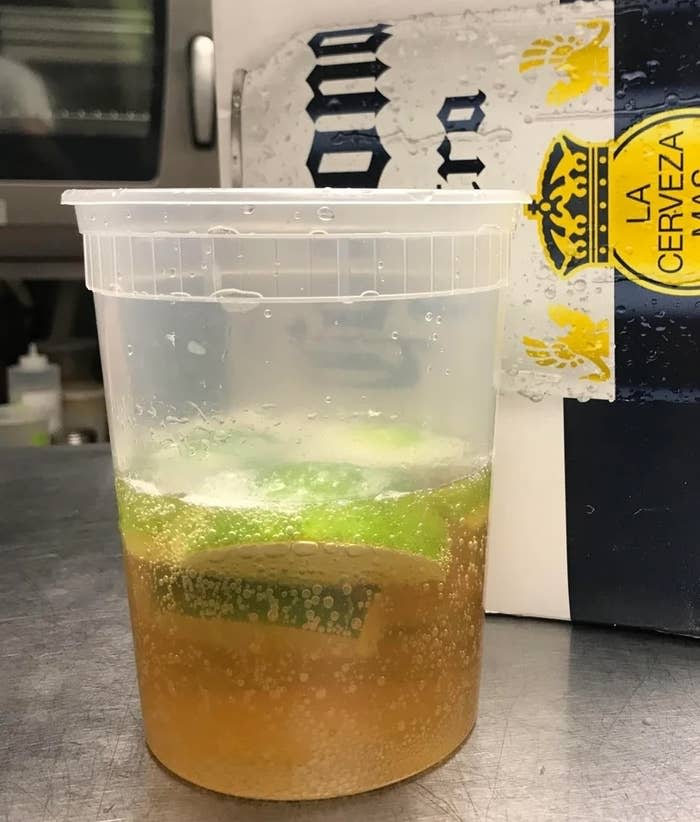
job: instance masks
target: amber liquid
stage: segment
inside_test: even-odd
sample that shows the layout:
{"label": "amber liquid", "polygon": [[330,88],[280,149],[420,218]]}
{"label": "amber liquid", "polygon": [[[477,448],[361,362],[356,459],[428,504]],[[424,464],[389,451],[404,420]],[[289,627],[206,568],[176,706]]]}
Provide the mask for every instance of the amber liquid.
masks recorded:
{"label": "amber liquid", "polygon": [[[365,601],[357,603],[364,614],[359,632],[338,634],[261,622],[251,616],[248,621],[223,616],[211,601],[201,601],[201,615],[191,604],[182,609],[172,592],[179,576],[196,588],[197,572],[136,557],[125,540],[127,576],[146,739],[153,754],[175,774],[207,788],[237,796],[274,799],[308,799],[351,794],[393,783],[439,762],[461,744],[474,725],[477,709],[483,612],[482,597],[485,532],[469,532],[463,525],[453,528],[443,580],[385,583],[379,592],[367,587]],[[314,597],[316,609],[333,608],[332,598],[310,583],[304,595]],[[290,562],[296,562],[295,576],[303,584],[304,568],[290,549]]]}

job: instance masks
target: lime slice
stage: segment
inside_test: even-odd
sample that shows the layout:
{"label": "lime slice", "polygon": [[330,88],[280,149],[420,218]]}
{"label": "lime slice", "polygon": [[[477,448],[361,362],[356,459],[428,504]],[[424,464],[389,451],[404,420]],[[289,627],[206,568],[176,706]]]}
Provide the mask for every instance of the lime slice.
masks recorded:
{"label": "lime slice", "polygon": [[[473,476],[440,488],[371,499],[315,502],[292,511],[261,507],[233,508],[196,505],[171,496],[160,496],[141,492],[122,479],[117,484],[121,527],[131,552],[145,559],[183,564],[203,572],[221,573],[246,579],[313,580],[323,584],[364,581],[378,583],[442,579],[450,526],[460,522],[473,529],[482,527],[486,519],[489,484],[489,471],[481,471]],[[331,473],[306,487],[318,497],[331,492],[335,482],[345,481],[345,491],[362,476],[349,471],[342,478]],[[268,475],[271,490],[289,469]]]}
{"label": "lime slice", "polygon": [[175,497],[154,494],[126,480],[117,480],[120,520],[126,550],[132,557],[146,561],[152,590],[160,609],[191,617],[300,628],[320,634],[357,639],[364,627],[369,608],[378,591],[444,580],[450,556],[447,547],[451,529],[457,522],[478,530],[485,524],[490,479],[487,470],[445,487],[370,499],[333,500],[339,495],[347,496],[366,488],[368,472],[351,467],[308,465],[283,466],[257,476],[266,495],[285,499],[301,490],[315,501],[294,511],[258,507],[232,508],[197,505]]}
{"label": "lime slice", "polygon": [[311,503],[334,502],[338,500],[371,499],[391,488],[397,490],[397,479],[396,474],[386,470],[366,468],[350,464],[327,462],[307,462],[305,463],[288,463],[258,472],[256,480],[261,496],[266,500],[296,507]]}
{"label": "lime slice", "polygon": [[[175,569],[169,565],[157,565],[150,569],[154,595],[161,608],[201,619],[223,619],[254,624],[267,624],[282,627],[293,627],[324,634],[355,638],[360,635],[377,587],[363,584],[323,585],[316,583],[300,584],[286,582],[245,579],[228,573],[205,573],[192,567]],[[239,555],[241,549],[235,549],[231,552],[220,551],[221,554]]]}
{"label": "lime slice", "polygon": [[304,541],[299,542],[273,543],[251,546],[231,546],[196,552],[182,559],[182,564],[198,573],[215,574],[223,577],[259,581],[279,580],[300,585],[345,586],[368,585],[381,587],[397,584],[417,584],[444,579],[445,571],[442,561],[410,553],[367,545]]}

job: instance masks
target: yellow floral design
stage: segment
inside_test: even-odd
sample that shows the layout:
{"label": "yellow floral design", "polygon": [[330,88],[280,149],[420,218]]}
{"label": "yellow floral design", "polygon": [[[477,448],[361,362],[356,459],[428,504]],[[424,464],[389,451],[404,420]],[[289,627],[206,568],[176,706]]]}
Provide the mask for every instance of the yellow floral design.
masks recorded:
{"label": "yellow floral design", "polygon": [[609,48],[604,43],[610,31],[610,23],[605,20],[591,20],[580,24],[580,28],[588,30],[594,34],[590,37],[571,35],[566,37],[558,35],[551,38],[538,38],[523,52],[519,70],[523,73],[548,65],[554,68],[560,79],[549,89],[546,99],[549,105],[561,105],[586,93],[595,85],[609,86]]}
{"label": "yellow floral design", "polygon": [[560,328],[567,329],[566,333],[556,337],[551,343],[541,339],[525,336],[522,341],[526,348],[526,354],[540,366],[561,369],[568,367],[577,368],[586,363],[594,365],[597,370],[579,377],[580,379],[598,382],[607,381],[611,376],[611,370],[607,362],[610,355],[610,342],[609,323],[607,319],[596,322],[585,313],[562,305],[554,305],[548,307],[548,317]]}

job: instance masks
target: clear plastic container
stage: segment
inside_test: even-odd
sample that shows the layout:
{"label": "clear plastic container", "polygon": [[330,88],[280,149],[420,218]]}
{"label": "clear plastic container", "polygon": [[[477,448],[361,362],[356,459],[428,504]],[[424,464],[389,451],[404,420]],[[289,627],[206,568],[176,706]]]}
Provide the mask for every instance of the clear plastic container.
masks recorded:
{"label": "clear plastic container", "polygon": [[514,192],[456,191],[269,190],[71,191],[62,200],[75,206],[84,237],[87,283],[95,294],[146,739],[155,756],[173,772],[202,786],[242,796],[283,799],[346,795],[394,782],[435,764],[463,742],[476,718],[482,631],[482,595],[494,413],[494,376],[499,333],[499,296],[508,274],[510,236],[519,205],[528,199]]}
{"label": "clear plastic container", "polygon": [[48,445],[50,441],[48,417],[42,409],[17,403],[0,405],[0,446],[6,447],[33,446]]}
{"label": "clear plastic container", "polygon": [[42,412],[48,418],[50,434],[58,431],[62,424],[61,393],[61,378],[59,366],[50,362],[46,356],[38,352],[36,344],[31,342],[27,354],[21,356],[17,364],[8,368],[8,390],[10,403],[20,403]]}

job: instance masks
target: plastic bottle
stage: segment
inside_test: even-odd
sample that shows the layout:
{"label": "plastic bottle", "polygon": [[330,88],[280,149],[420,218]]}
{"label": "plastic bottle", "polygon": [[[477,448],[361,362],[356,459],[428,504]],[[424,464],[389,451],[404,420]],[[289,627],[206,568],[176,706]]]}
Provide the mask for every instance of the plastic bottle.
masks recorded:
{"label": "plastic bottle", "polygon": [[60,370],[59,366],[50,362],[45,355],[38,353],[36,344],[32,342],[26,355],[21,356],[17,364],[8,368],[8,382],[9,400],[13,403],[21,403],[32,408],[43,410],[49,421],[49,431],[53,434],[61,428],[62,420]]}

